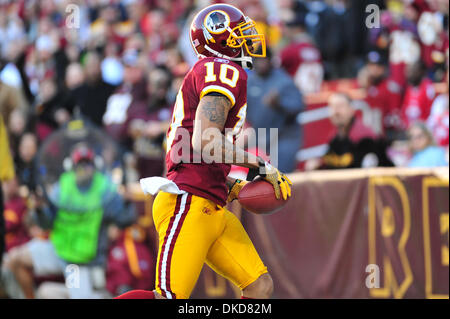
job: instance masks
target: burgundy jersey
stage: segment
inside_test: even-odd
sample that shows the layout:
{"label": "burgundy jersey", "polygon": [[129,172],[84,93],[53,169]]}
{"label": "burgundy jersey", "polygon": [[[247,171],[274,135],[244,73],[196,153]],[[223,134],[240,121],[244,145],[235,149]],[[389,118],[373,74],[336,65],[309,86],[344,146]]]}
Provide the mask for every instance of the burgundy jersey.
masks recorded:
{"label": "burgundy jersey", "polygon": [[402,109],[402,115],[404,122],[404,128],[406,129],[412,124],[417,121],[425,121],[429,117],[431,109],[432,103],[435,97],[435,91],[434,86],[431,80],[426,77],[417,88],[410,85],[407,86],[403,100]]}
{"label": "burgundy jersey", "polygon": [[[234,142],[235,138],[240,132],[245,121],[246,112],[247,74],[239,65],[231,61],[212,57],[208,57],[199,60],[187,74],[178,93],[173,113],[171,125],[167,133],[167,152],[166,156],[167,178],[173,181],[180,189],[201,197],[211,200],[221,206],[225,206],[227,195],[226,178],[232,165],[221,163],[206,163],[200,157],[193,154],[192,141],[193,128],[196,112],[200,99],[208,93],[215,92],[223,94],[231,101],[232,107],[228,113],[223,132],[229,140]],[[188,150],[188,156],[185,155]]]}
{"label": "burgundy jersey", "polygon": [[367,96],[365,100],[371,108],[379,110],[381,114],[383,131],[392,130],[403,130],[401,115],[402,89],[399,83],[391,78],[387,78],[377,85],[370,86],[367,91]]}
{"label": "burgundy jersey", "polygon": [[6,232],[5,236],[6,248],[6,252],[17,246],[19,246],[29,241],[30,239],[25,224],[24,220],[26,215],[27,209],[26,201],[22,198],[17,196],[17,197],[12,198],[5,202],[3,215],[5,222],[5,228]]}

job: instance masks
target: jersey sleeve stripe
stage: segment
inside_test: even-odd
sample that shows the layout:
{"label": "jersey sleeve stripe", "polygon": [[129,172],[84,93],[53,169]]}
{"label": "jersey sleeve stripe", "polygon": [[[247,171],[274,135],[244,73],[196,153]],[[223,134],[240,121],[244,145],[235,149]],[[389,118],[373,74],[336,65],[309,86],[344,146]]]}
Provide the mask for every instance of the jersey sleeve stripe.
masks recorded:
{"label": "jersey sleeve stripe", "polygon": [[232,108],[235,104],[235,102],[236,100],[232,92],[229,90],[223,87],[215,85],[211,85],[206,87],[201,91],[200,95],[200,99],[207,94],[212,92],[216,92],[220,93],[224,95],[229,99],[232,104]]}

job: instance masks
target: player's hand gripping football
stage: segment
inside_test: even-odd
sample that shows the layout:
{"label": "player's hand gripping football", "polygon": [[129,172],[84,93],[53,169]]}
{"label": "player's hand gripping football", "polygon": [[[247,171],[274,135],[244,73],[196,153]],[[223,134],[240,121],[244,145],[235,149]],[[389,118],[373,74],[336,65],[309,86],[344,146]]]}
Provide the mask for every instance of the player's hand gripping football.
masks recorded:
{"label": "player's hand gripping football", "polygon": [[269,163],[265,162],[260,164],[260,171],[259,175],[272,184],[274,188],[276,198],[279,199],[282,195],[283,200],[287,200],[287,198],[291,196],[291,187],[292,183],[287,176]]}
{"label": "player's hand gripping football", "polygon": [[236,199],[238,199],[238,195],[241,190],[248,182],[244,180],[236,179],[229,191],[227,202],[231,202]]}

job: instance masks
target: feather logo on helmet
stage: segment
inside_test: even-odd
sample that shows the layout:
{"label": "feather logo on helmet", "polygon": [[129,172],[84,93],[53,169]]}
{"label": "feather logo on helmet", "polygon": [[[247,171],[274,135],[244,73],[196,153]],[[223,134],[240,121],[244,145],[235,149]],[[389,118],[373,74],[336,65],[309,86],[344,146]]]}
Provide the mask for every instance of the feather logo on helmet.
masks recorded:
{"label": "feather logo on helmet", "polygon": [[230,24],[230,18],[227,13],[221,10],[214,10],[207,14],[204,21],[204,25],[209,32],[215,34],[220,34],[224,32],[229,28]]}

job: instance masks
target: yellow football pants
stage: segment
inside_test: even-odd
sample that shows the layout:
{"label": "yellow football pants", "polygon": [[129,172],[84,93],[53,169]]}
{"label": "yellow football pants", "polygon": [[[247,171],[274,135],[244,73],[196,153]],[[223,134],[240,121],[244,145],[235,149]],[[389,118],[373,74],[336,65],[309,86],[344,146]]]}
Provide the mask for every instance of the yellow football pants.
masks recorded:
{"label": "yellow football pants", "polygon": [[219,207],[210,200],[187,193],[182,195],[159,192],[155,199],[153,206],[153,217],[155,226],[159,236],[159,247],[156,271],[156,292],[167,298],[188,299],[196,283],[205,262],[217,273],[228,279],[242,290],[267,271],[248,235],[235,215],[226,209]]}

